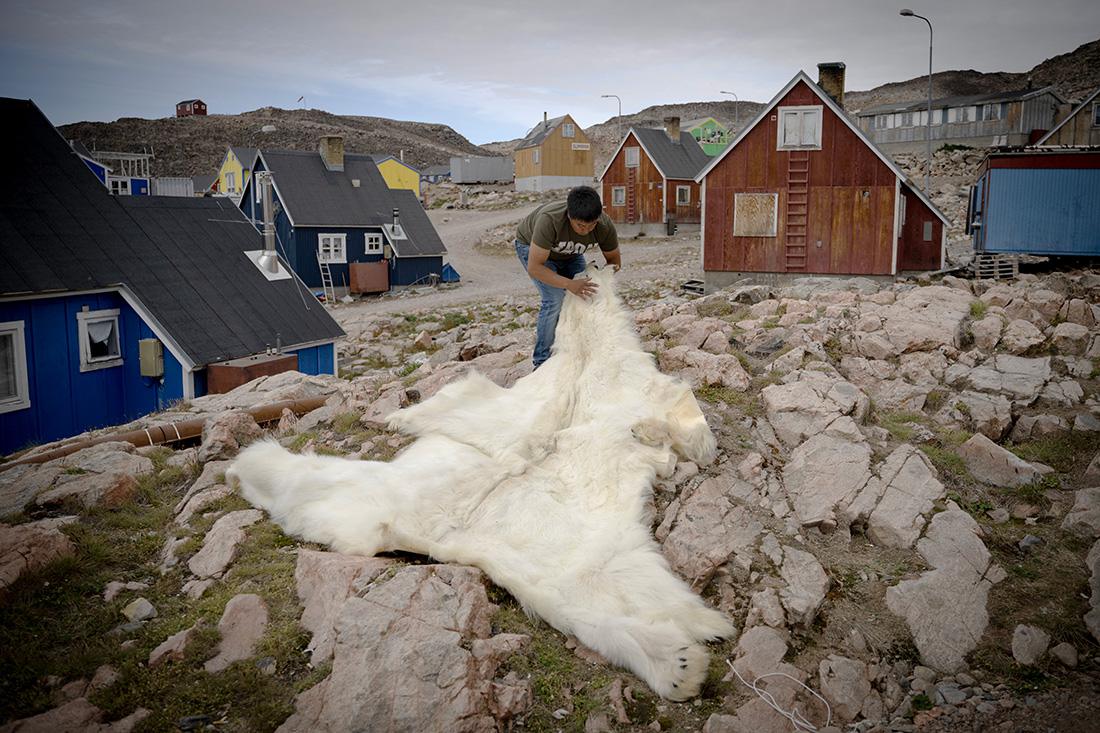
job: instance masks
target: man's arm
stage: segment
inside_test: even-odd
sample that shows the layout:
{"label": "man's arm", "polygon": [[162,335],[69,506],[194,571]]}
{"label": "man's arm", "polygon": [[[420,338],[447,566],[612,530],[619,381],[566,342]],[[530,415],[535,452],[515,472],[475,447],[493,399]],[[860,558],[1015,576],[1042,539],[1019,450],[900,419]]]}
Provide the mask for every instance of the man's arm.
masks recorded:
{"label": "man's arm", "polygon": [[552,287],[566,290],[584,299],[590,297],[596,290],[598,286],[588,278],[570,279],[556,273],[549,269],[545,264],[551,254],[549,249],[531,244],[529,251],[527,270],[531,277]]}
{"label": "man's arm", "polygon": [[603,252],[604,257],[607,264],[613,267],[614,271],[618,272],[622,267],[620,250],[617,246],[615,249]]}

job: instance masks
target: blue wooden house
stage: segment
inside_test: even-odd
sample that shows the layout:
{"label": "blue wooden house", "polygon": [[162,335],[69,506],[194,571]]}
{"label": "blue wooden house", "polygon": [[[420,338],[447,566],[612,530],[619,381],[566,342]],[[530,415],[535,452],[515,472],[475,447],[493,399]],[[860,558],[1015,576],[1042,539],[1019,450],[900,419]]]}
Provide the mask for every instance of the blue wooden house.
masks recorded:
{"label": "blue wooden house", "polygon": [[115,197],[86,170],[85,165],[32,102],[0,98],[0,113],[8,135],[21,144],[5,146],[0,155],[0,454],[100,427],[118,424],[207,392],[207,366],[256,354],[281,343],[285,353],[296,353],[299,372],[335,374],[335,342],[344,332],[282,262],[277,273],[264,272],[254,263],[263,247],[262,237],[231,201],[215,198]]}
{"label": "blue wooden house", "polygon": [[105,187],[107,186],[108,176],[113,172],[110,167],[96,159],[94,155],[83,144],[76,140],[69,141],[74,153],[83,161],[88,168]]}
{"label": "blue wooden house", "polygon": [[321,262],[327,263],[336,289],[351,285],[349,264],[386,261],[390,288],[422,284],[442,278],[446,249],[415,194],[408,190],[389,188],[370,156],[343,153],[343,138],[332,136],[322,138],[319,152],[259,150],[239,206],[258,227],[262,221],[262,196],[255,182],[255,172],[271,171],[273,181],[274,221],[281,253],[306,284],[314,288],[322,287]]}
{"label": "blue wooden house", "polygon": [[1054,148],[991,153],[981,165],[977,181],[971,189],[967,220],[967,233],[971,235],[975,253],[1024,254],[1055,256],[1100,256],[1100,150],[1079,150]]}

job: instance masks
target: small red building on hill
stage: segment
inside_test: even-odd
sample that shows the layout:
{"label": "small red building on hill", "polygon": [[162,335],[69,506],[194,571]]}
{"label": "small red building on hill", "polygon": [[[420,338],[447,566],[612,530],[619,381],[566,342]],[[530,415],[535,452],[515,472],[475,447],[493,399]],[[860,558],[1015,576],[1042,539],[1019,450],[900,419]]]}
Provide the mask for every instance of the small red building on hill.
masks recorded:
{"label": "small red building on hill", "polygon": [[207,106],[201,99],[192,99],[179,102],[176,106],[176,117],[183,117],[195,115],[207,115]]}
{"label": "small red building on hill", "polygon": [[701,201],[699,195],[699,184],[693,179],[710,160],[690,132],[681,132],[678,117],[665,118],[666,129],[631,128],[599,177],[605,210],[621,231],[628,237],[643,231],[651,232],[664,231],[670,221],[679,225],[698,226],[700,222]]}
{"label": "small red building on hill", "polygon": [[821,64],[819,86],[801,71],[768,103],[754,121],[695,178],[702,184],[703,263],[707,287],[721,287],[747,275],[871,275],[891,276],[903,271],[937,270],[944,266],[947,219],[892,161],[868,139],[843,111],[844,64]]}

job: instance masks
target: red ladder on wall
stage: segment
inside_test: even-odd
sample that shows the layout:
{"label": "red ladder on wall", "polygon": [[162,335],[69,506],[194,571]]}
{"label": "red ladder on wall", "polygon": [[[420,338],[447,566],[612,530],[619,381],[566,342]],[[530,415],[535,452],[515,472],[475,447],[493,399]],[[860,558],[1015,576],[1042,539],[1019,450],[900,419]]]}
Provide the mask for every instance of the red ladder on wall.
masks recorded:
{"label": "red ladder on wall", "polygon": [[786,235],[785,261],[786,271],[806,271],[807,261],[809,165],[809,151],[791,151],[788,155],[787,192],[785,227]]}
{"label": "red ladder on wall", "polygon": [[627,172],[626,203],[626,217],[627,223],[634,223],[637,221],[636,200],[636,167],[628,167]]}

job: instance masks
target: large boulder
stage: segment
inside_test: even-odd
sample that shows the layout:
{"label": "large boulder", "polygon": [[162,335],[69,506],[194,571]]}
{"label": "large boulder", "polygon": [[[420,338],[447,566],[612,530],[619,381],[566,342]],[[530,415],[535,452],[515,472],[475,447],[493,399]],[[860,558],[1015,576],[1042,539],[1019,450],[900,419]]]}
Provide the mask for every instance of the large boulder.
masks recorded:
{"label": "large boulder", "polygon": [[1028,358],[1004,354],[998,354],[984,364],[970,371],[965,379],[973,389],[984,392],[1001,393],[1018,402],[1029,404],[1037,398],[1046,382],[1051,376],[1050,357]]}
{"label": "large boulder", "polygon": [[202,548],[188,560],[188,568],[200,579],[220,576],[235,558],[240,544],[246,537],[244,528],[262,519],[264,514],[256,508],[231,512],[219,518],[207,533]]}
{"label": "large boulder", "polygon": [[262,435],[262,430],[249,413],[244,410],[229,410],[207,419],[203,426],[201,443],[198,458],[202,462],[232,458],[240,448],[257,439]]}
{"label": "large boulder", "polygon": [[205,662],[204,669],[208,672],[215,673],[224,670],[232,663],[246,659],[252,656],[254,648],[263,636],[268,622],[268,612],[266,604],[261,597],[255,594],[240,594],[235,596],[227,603],[218,625],[220,639],[215,656]]}
{"label": "large boulder", "polygon": [[97,505],[116,506],[128,500],[137,489],[138,480],[153,471],[154,467],[151,460],[136,453],[133,445],[126,442],[111,441],[92,446],[47,463],[31,474],[24,476],[21,480],[37,485],[35,501],[38,505],[48,505],[72,499],[89,508]]}
{"label": "large boulder", "polygon": [[1064,518],[1062,524],[1062,528],[1084,537],[1091,538],[1100,537],[1100,488],[1089,488],[1076,491],[1074,505]]}
{"label": "large boulder", "polygon": [[870,479],[871,447],[865,442],[854,442],[851,438],[823,433],[808,439],[794,450],[782,473],[784,486],[798,520],[803,525],[820,525],[830,527],[838,525],[837,511],[851,502]]}
{"label": "large boulder", "polygon": [[906,443],[894,450],[880,468],[878,481],[884,486],[881,498],[867,520],[867,535],[877,544],[893,547],[911,547],[917,540],[925,525],[925,516],[932,511],[935,502],[943,497],[945,492],[944,485],[937,480],[934,468],[923,452]]}
{"label": "large boulder", "polygon": [[959,447],[958,454],[964,460],[971,475],[981,482],[1002,487],[1017,487],[1030,483],[1043,474],[1038,468],[998,445],[982,434],[976,434]]}
{"label": "large boulder", "polygon": [[0,523],[0,601],[4,598],[8,590],[22,575],[42,569],[54,560],[74,554],[74,547],[68,537],[59,528],[78,520],[76,516],[58,518],[50,518],[13,526]]}
{"label": "large boulder", "polygon": [[1054,330],[1051,339],[1053,346],[1062,354],[1082,354],[1087,350],[1089,339],[1089,329],[1079,324],[1068,322],[1064,322],[1057,325]]}
{"label": "large boulder", "polygon": [[1022,319],[1018,319],[1011,322],[1005,329],[1000,342],[1002,349],[1012,354],[1021,354],[1045,342],[1045,336],[1037,327],[1028,321]]}
{"label": "large boulder", "polygon": [[783,548],[783,560],[780,566],[780,574],[787,585],[779,593],[781,602],[787,611],[787,617],[792,624],[806,628],[811,626],[830,586],[829,578],[818,560],[810,553],[789,546]]}
{"label": "large boulder", "polygon": [[741,564],[746,565],[751,561],[752,548],[763,527],[746,509],[732,501],[730,480],[724,477],[711,477],[702,482],[682,503],[663,545],[663,552],[673,569],[695,587],[703,587],[718,568],[724,564],[735,554],[743,556]]}
{"label": "large boulder", "polygon": [[765,386],[762,395],[768,419],[780,440],[788,446],[795,446],[810,437],[821,434],[833,423],[846,416],[860,421],[866,414],[870,403],[866,395],[855,385],[835,375],[812,369],[803,369],[787,374],[782,384]]}
{"label": "large boulder", "polygon": [[988,624],[987,600],[990,587],[1006,577],[1004,571],[991,563],[990,554],[979,536],[981,530],[972,517],[950,502],[949,509],[934,516],[925,535],[917,544],[917,550],[932,568],[915,579],[902,581],[886,591],[886,604],[891,611],[905,619],[924,664],[944,672],[954,672],[964,667],[966,655],[978,644]]}
{"label": "large boulder", "polygon": [[687,346],[678,346],[660,353],[659,360],[662,371],[677,373],[691,383],[694,388],[706,386],[721,386],[741,391],[747,389],[751,381],[750,375],[746,372],[738,359],[731,354],[714,354]]}
{"label": "large boulder", "polygon": [[900,353],[929,350],[942,346],[959,347],[962,342],[963,324],[970,316],[970,306],[973,296],[958,289],[940,286],[915,288],[900,296],[894,304],[883,308],[880,315],[884,316],[883,332]]}

